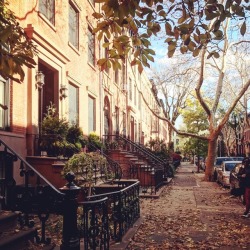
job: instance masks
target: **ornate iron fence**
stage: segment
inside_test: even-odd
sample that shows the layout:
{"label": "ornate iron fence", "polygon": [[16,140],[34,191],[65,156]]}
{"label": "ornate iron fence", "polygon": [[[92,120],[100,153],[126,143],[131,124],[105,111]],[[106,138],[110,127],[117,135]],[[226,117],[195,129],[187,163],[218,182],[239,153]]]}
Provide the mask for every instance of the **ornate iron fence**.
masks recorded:
{"label": "ornate iron fence", "polygon": [[100,200],[104,197],[108,198],[107,202],[108,208],[109,225],[110,235],[111,239],[115,241],[121,241],[123,236],[127,231],[134,223],[140,216],[139,193],[139,181],[126,181],[120,180],[122,181],[115,181],[114,184],[118,185],[121,189],[121,190],[109,193],[101,194],[88,197],[90,201]]}
{"label": "ornate iron fence", "polygon": [[[117,181],[113,183],[121,190],[115,192],[107,193],[88,197],[88,200],[78,204],[77,198],[80,188],[74,184],[74,176],[69,172],[66,176],[68,183],[62,188],[58,190],[35,169],[19,155],[9,147],[0,139],[0,146],[2,150],[0,154],[1,159],[0,170],[1,183],[0,187],[1,201],[1,209],[21,210],[23,220],[22,225],[35,226],[32,217],[37,214],[41,222],[41,235],[37,237],[37,242],[42,243],[49,244],[50,240],[46,235],[46,223],[50,214],[58,214],[63,216],[62,243],[60,247],[61,250],[80,250],[80,237],[77,222],[77,211],[79,206],[82,207],[83,212],[81,216],[81,222],[83,226],[84,250],[99,248],[104,250],[109,249],[110,238],[118,241],[122,240],[122,237],[133,224],[140,215],[139,198],[139,181]],[[13,175],[14,161],[19,163],[20,175],[23,179],[22,185],[16,185]]]}

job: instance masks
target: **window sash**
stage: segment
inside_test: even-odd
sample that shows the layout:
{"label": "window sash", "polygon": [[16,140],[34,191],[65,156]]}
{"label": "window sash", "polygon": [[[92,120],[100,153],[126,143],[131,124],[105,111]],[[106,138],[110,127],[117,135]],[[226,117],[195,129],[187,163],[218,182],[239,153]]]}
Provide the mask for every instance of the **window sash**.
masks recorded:
{"label": "window sash", "polygon": [[95,131],[96,131],[96,127],[95,112],[95,99],[90,96],[88,98],[88,131],[89,133]]}
{"label": "window sash", "polygon": [[91,28],[89,26],[88,29],[88,62],[92,64],[93,65],[95,65],[95,35],[93,33]]}
{"label": "window sash", "polygon": [[79,13],[70,3],[69,8],[69,40],[72,45],[76,48],[78,49],[79,47]]}
{"label": "window sash", "polygon": [[[0,78],[0,104],[9,108],[9,82],[5,80],[1,77]],[[9,113],[9,109],[5,109],[2,107],[0,107],[0,129],[6,129],[9,125],[9,118],[8,120]]]}
{"label": "window sash", "polygon": [[39,0],[39,10],[54,26],[55,24],[55,0]]}
{"label": "window sash", "polygon": [[74,124],[78,125],[79,123],[79,88],[76,87],[71,84],[69,84],[68,94],[69,96],[68,101],[69,99],[69,122],[70,124]]}
{"label": "window sash", "polygon": [[[107,59],[108,61],[109,57],[109,47],[105,47],[104,52],[105,59]],[[105,70],[106,73],[109,74],[109,67],[106,67]],[[104,41],[105,43],[109,43],[108,39],[105,38]]]}
{"label": "window sash", "polygon": [[132,102],[132,81],[130,77],[129,80],[129,98]]}

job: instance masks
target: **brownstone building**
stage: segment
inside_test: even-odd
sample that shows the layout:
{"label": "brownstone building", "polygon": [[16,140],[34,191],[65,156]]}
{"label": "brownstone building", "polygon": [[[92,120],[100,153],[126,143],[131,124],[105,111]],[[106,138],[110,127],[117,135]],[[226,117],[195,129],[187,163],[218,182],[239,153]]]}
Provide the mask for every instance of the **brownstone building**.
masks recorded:
{"label": "brownstone building", "polygon": [[[150,109],[154,110],[159,116],[164,116],[163,107],[163,102],[158,99],[153,87],[145,72],[140,75],[136,67],[130,67],[129,59],[123,63],[121,70],[116,71],[112,69],[100,70],[96,63],[99,58],[105,57],[105,50],[98,41],[93,33],[95,21],[91,14],[101,7],[92,0],[85,1],[75,0],[11,0],[9,7],[16,15],[22,27],[37,46],[39,52],[35,59],[37,63],[36,68],[32,69],[25,68],[25,79],[22,84],[1,80],[1,103],[7,106],[6,110],[0,109],[0,137],[18,153],[24,157],[38,154],[37,149],[37,141],[40,125],[47,108],[51,103],[55,105],[60,117],[64,117],[72,123],[79,124],[85,135],[94,132],[101,137],[105,135],[118,133],[128,135],[132,141],[143,143],[156,138],[165,139],[168,143],[166,122],[158,119]],[[147,102],[143,100],[142,93]]]}

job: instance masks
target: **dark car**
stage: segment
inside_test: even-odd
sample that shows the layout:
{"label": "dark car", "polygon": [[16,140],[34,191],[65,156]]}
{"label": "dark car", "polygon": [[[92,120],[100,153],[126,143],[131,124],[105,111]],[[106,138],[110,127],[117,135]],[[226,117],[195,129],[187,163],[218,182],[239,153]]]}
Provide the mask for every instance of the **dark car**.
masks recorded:
{"label": "dark car", "polygon": [[230,190],[231,194],[236,196],[240,196],[244,194],[244,187],[242,182],[239,176],[239,175],[242,171],[244,167],[245,166],[241,164],[243,163],[237,163],[233,169],[231,170],[229,180],[230,186]]}

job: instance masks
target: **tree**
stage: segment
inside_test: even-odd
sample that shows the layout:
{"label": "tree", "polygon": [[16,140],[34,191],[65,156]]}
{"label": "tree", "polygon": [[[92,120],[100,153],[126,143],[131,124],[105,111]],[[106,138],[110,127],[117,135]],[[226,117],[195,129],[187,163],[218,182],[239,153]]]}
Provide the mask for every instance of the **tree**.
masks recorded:
{"label": "tree", "polygon": [[[184,124],[186,125],[187,129],[188,132],[201,135],[204,136],[208,134],[208,124],[207,117],[197,99],[192,98],[188,98],[186,102],[186,107],[180,111],[182,115]],[[192,155],[196,155],[205,156],[207,152],[208,147],[208,143],[206,140],[202,140],[199,138],[194,138],[192,137],[188,139],[184,145],[184,150],[188,153],[192,153]]]}
{"label": "tree", "polygon": [[[171,122],[170,120],[163,117],[159,117],[155,112],[154,115],[167,122],[180,135],[192,136],[198,138],[208,141],[208,153],[205,177],[206,180],[211,180],[213,175],[213,167],[216,154],[217,142],[218,136],[229,118],[230,114],[234,109],[250,85],[250,78],[248,74],[244,82],[235,94],[234,98],[225,110],[225,116],[219,120],[216,119],[216,113],[222,96],[223,84],[225,83],[226,65],[228,56],[232,54],[232,48],[235,47],[239,48],[239,44],[249,42],[246,40],[240,40],[238,35],[243,35],[246,33],[247,21],[247,17],[250,7],[243,1],[220,1],[215,0],[203,1],[196,0],[190,1],[170,1],[164,6],[162,0],[140,2],[139,0],[124,1],[98,0],[97,2],[101,3],[101,13],[93,13],[94,17],[98,19],[97,26],[95,30],[98,34],[98,39],[101,40],[104,35],[111,40],[103,44],[104,47],[109,47],[109,58],[100,59],[98,63],[102,69],[108,67],[121,68],[119,59],[124,59],[131,50],[133,58],[131,65],[137,65],[141,72],[144,66],[149,67],[148,60],[153,61],[155,53],[150,47],[150,37],[157,34],[164,27],[166,33],[165,40],[168,46],[168,57],[172,57],[178,47],[181,54],[189,52],[195,57],[199,56],[200,64],[197,70],[199,71],[199,78],[196,82],[195,92],[197,99],[205,112],[209,123],[209,136],[204,136],[187,132],[178,131]],[[205,92],[207,96],[208,94],[213,93],[210,97],[213,101],[211,108],[206,102]],[[209,88],[209,91],[202,92],[205,88]],[[208,74],[208,68],[213,77]],[[232,81],[239,80],[234,77]],[[128,30],[127,34],[124,30]]]}
{"label": "tree", "polygon": [[[150,72],[150,78],[152,78],[158,90],[158,93],[163,96],[164,107],[166,116],[171,122],[174,126],[177,119],[180,115],[179,109],[185,109],[186,103],[186,99],[190,94],[190,90],[195,78],[199,78],[196,70],[194,67],[196,59],[188,57],[185,57],[184,60],[178,60],[179,57],[176,58],[170,58],[169,63],[161,67],[157,67],[153,68]],[[168,137],[171,142],[172,140],[173,130],[171,126],[168,126]]]}
{"label": "tree", "polygon": [[23,81],[25,74],[22,68],[25,64],[28,68],[33,68],[36,63],[33,58],[37,53],[36,47],[33,43],[28,37],[23,29],[19,24],[13,12],[8,9],[8,4],[5,0],[0,0],[0,75],[5,79],[11,79],[15,81],[20,83]]}
{"label": "tree", "polygon": [[[95,12],[93,15],[98,21],[94,32],[98,33],[98,39],[101,40],[104,36],[111,41],[106,40],[103,46],[108,49],[109,58],[101,59],[97,62],[102,69],[113,66],[116,69],[121,67],[121,63],[118,59],[124,59],[130,51],[133,56],[132,65],[138,65],[139,71],[143,71],[143,66],[149,67],[148,61],[154,61],[153,55],[155,55],[155,51],[149,48],[151,44],[150,40],[151,36],[155,36],[164,29],[166,34],[165,41],[168,45],[168,56],[172,57],[178,47],[182,53],[191,52],[194,56],[198,56],[204,46],[205,48],[208,43],[222,41],[224,34],[221,28],[227,18],[232,18],[237,19],[241,34],[244,35],[246,31],[246,22],[247,14],[250,8],[244,1],[226,1],[210,0],[206,1],[194,0],[183,1],[179,0],[175,1],[168,1],[167,4],[163,4],[163,0],[149,0],[145,1],[135,0],[126,0],[122,1],[108,0],[96,0],[95,2],[101,4],[101,12]],[[213,56],[217,58],[219,49],[209,51],[209,56]]]}

